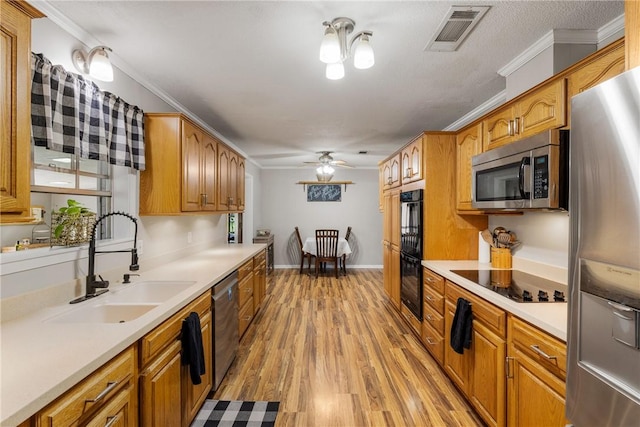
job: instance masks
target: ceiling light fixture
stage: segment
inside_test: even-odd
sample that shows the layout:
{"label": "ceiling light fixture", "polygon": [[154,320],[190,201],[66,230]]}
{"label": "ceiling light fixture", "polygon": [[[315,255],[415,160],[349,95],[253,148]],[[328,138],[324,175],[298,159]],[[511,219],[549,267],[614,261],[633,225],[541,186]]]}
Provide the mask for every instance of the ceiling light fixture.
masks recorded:
{"label": "ceiling light fixture", "polygon": [[75,49],[72,53],[72,60],[75,67],[84,74],[87,74],[96,79],[109,82],[113,81],[113,69],[107,51],[112,52],[112,49],[106,46],[98,46],[90,50],[86,55],[82,49]]}
{"label": "ceiling light fixture", "polygon": [[326,164],[319,166],[316,170],[316,174],[317,180],[323,182],[327,182],[331,180],[335,171],[335,170],[332,166],[328,164]]}
{"label": "ceiling light fixture", "polygon": [[[353,52],[354,62],[354,66],[358,69],[367,69],[372,67],[375,62],[374,53],[369,40],[373,33],[367,30],[359,32],[352,37],[351,41],[347,45],[347,37],[353,30],[356,22],[349,18],[343,17],[338,17],[330,22],[326,21],[322,23],[326,27],[320,50],[319,59],[323,62],[327,64],[326,71],[326,78],[333,80],[343,79],[344,75],[344,67],[343,63]],[[352,53],[352,48],[357,41],[355,48]]]}

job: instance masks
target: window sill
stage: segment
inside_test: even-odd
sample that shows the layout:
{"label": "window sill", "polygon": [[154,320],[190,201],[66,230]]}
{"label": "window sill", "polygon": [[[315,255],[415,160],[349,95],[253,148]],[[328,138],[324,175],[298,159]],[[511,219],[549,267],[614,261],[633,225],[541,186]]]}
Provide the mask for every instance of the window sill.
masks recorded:
{"label": "window sill", "polygon": [[[87,258],[88,254],[88,244],[71,247],[47,247],[0,254],[1,276],[17,273],[24,271]],[[98,242],[97,247],[103,250],[126,250],[131,248],[133,244],[133,239],[117,239]]]}

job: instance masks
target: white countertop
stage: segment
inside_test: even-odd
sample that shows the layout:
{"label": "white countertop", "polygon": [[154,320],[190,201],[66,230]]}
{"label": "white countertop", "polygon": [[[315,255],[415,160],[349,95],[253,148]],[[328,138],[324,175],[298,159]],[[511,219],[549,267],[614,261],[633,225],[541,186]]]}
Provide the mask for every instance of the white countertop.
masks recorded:
{"label": "white countertop", "polygon": [[[129,322],[112,324],[96,323],[48,323],[47,319],[83,306],[94,304],[111,292],[75,305],[64,304],[40,310],[32,314],[0,324],[0,426],[15,426],[25,420],[152,330],[227,275],[265,248],[265,244],[236,244],[213,248],[142,273],[140,277],[133,277],[132,282],[159,280],[193,281],[195,283],[140,317]],[[110,285],[110,290],[117,291],[122,284]]]}
{"label": "white countertop", "polygon": [[[482,264],[475,261],[422,261],[422,265],[489,302],[522,319],[550,334],[566,342],[568,303],[519,303],[494,292],[458,275],[451,272],[451,270],[470,269],[491,269],[490,264]],[[540,272],[521,270],[529,273],[541,275]]]}

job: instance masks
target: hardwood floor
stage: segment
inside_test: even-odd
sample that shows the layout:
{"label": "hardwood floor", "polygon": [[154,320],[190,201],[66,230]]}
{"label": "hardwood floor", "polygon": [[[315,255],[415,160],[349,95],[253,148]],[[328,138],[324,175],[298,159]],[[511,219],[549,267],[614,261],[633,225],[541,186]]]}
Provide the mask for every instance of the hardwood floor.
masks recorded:
{"label": "hardwood floor", "polygon": [[263,306],[242,339],[238,356],[221,385],[214,395],[214,399],[281,401],[276,425],[284,426],[479,426],[483,424],[400,317],[384,294],[381,270],[353,270],[337,279],[329,274],[318,278],[304,274],[300,275],[297,270],[275,270],[268,280],[267,295]]}

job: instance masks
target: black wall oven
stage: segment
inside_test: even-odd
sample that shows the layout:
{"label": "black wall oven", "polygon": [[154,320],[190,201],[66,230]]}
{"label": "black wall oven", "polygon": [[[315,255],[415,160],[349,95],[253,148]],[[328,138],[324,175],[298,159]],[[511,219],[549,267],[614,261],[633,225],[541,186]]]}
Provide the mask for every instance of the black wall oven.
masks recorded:
{"label": "black wall oven", "polygon": [[410,311],[420,320],[422,320],[422,266],[421,268],[423,233],[422,227],[423,209],[423,190],[413,190],[415,191],[402,192],[400,196],[401,206],[401,254],[400,258],[401,286],[401,300]]}

